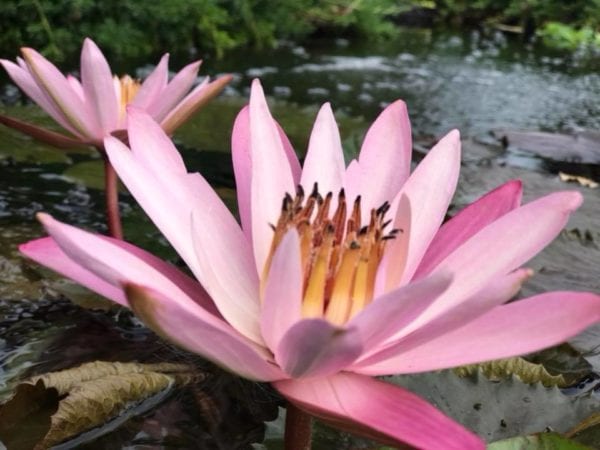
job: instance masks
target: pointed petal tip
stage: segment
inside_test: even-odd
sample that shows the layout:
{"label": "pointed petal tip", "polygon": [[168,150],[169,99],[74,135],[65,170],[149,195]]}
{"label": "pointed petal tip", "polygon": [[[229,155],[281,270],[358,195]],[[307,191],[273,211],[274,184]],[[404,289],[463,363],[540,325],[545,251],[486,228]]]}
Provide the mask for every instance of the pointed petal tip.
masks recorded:
{"label": "pointed petal tip", "polygon": [[584,199],[582,194],[578,191],[568,191],[564,194],[569,197],[567,201],[569,210],[573,211],[579,208],[583,202]]}
{"label": "pointed petal tip", "polygon": [[84,49],[86,49],[90,47],[90,46],[93,47],[97,48],[97,46],[93,40],[91,38],[87,37],[84,40],[82,47]]}
{"label": "pointed petal tip", "polygon": [[404,113],[408,114],[408,109],[407,105],[405,101],[401,99],[397,99],[388,105],[385,109],[396,109],[400,110]]}
{"label": "pointed petal tip", "polygon": [[142,108],[133,104],[129,103],[131,104],[126,105],[126,110],[128,119],[131,116],[137,116],[148,115],[146,111]]}
{"label": "pointed petal tip", "polygon": [[36,212],[36,218],[42,225],[46,226],[51,224],[54,220],[54,219],[50,214],[42,212],[38,212],[37,214]]}
{"label": "pointed petal tip", "polygon": [[251,101],[253,97],[263,98],[264,100],[264,92],[260,79],[256,78],[252,80],[250,97]]}
{"label": "pointed petal tip", "polygon": [[447,135],[447,137],[453,139],[460,140],[461,137],[459,129],[452,129]]}

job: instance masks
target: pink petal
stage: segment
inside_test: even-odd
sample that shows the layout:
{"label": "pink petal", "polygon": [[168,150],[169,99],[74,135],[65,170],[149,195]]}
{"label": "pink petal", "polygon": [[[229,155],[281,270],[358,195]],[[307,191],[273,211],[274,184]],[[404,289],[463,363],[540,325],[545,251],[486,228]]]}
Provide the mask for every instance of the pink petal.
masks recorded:
{"label": "pink petal", "polygon": [[[348,164],[343,180],[343,184],[347,201],[349,206],[353,204],[356,198],[361,195],[361,181],[363,177],[363,173],[358,161],[355,159]],[[363,222],[361,225],[366,225],[366,217],[371,217],[369,214],[365,217],[364,213],[362,218]]]}
{"label": "pink petal", "polygon": [[119,141],[113,138],[106,138],[105,145],[108,155],[119,176],[132,194],[181,256],[213,299],[222,315],[234,326],[256,342],[262,342],[259,327],[259,299],[258,278],[250,247],[236,221],[218,196],[200,174],[183,174],[168,170],[155,173],[136,160],[136,156]]}
{"label": "pink petal", "polygon": [[263,299],[263,307],[260,319],[261,331],[268,348],[276,349],[281,339],[290,327],[302,319],[301,313],[303,278],[303,272],[301,264],[300,245],[297,232],[292,229],[283,238],[273,256],[269,273],[265,283]]}
{"label": "pink petal", "polygon": [[82,145],[86,145],[87,141],[77,139],[49,130],[37,126],[11,117],[0,114],[0,123],[6,126],[17,130],[32,137],[37,140],[48,144],[57,148],[65,149],[74,148],[81,148]]}
{"label": "pink petal", "polygon": [[508,212],[520,206],[522,194],[522,183],[518,180],[512,180],[493,190],[483,196],[463,209],[441,227],[433,239],[416,272],[414,278],[420,278],[433,270],[443,259],[480,230]]}
{"label": "pink petal", "polygon": [[[71,277],[67,270],[73,273],[72,264],[78,264],[85,272],[89,272],[94,276],[115,287],[121,287],[121,283],[143,281],[147,286],[162,292],[168,292],[174,300],[185,304],[193,303],[202,307],[206,314],[216,319],[219,317],[212,302],[200,285],[177,269],[143,250],[119,240],[91,233],[60,222],[45,214],[38,214],[39,219],[60,249],[72,261],[64,261],[64,268],[58,265],[56,270]],[[45,258],[41,261],[44,265],[46,260],[55,265],[59,256],[50,243],[45,249],[38,244],[32,248],[24,248],[33,256]]]}
{"label": "pink petal", "polygon": [[396,355],[393,359],[371,367],[369,373],[400,373],[428,371],[525,354],[561,343],[600,320],[600,296],[589,293],[567,292],[553,292],[542,294],[495,308],[486,314],[463,326]]}
{"label": "pink petal", "polygon": [[69,84],[75,93],[78,95],[81,100],[85,102],[85,95],[83,87],[80,81],[75,77],[69,74],[66,78]]}
{"label": "pink petal", "polygon": [[311,414],[347,431],[403,447],[407,444],[417,448],[432,450],[485,450],[485,442],[444,415],[434,407],[416,395],[402,388],[372,378],[349,373],[340,373],[327,378],[317,378],[306,380],[284,380],[273,383],[274,387],[289,400]]}
{"label": "pink petal", "polygon": [[356,327],[359,331],[364,348],[371,350],[409,324],[438,298],[449,287],[452,277],[448,274],[437,274],[418,282],[409,284],[376,299],[350,321],[347,327]]}
{"label": "pink petal", "polygon": [[141,109],[145,109],[155,101],[160,95],[163,90],[167,85],[168,77],[168,66],[169,54],[164,54],[158,64],[155,68],[145,80],[131,103]]}
{"label": "pink petal", "polygon": [[340,371],[352,363],[362,352],[361,338],[356,327],[340,328],[323,319],[305,319],[295,324],[285,333],[275,352],[275,359],[283,370],[293,378],[327,376]]}
{"label": "pink petal", "polygon": [[[104,141],[104,146],[112,164],[120,178],[134,197],[190,268],[195,274],[199,271],[195,253],[191,244],[191,214],[192,208],[196,202],[202,203],[201,197],[192,200],[187,183],[187,175],[176,174],[181,178],[176,184],[172,183],[167,184],[149,168],[137,161],[132,151],[119,140],[108,136]],[[172,172],[169,177],[174,178]]]}
{"label": "pink petal", "polygon": [[130,147],[136,160],[143,164],[159,177],[165,170],[176,174],[188,174],[183,159],[181,155],[171,140],[165,133],[161,127],[149,114],[138,108],[130,105],[127,109],[127,127]]}
{"label": "pink petal", "polygon": [[274,121],[280,136],[285,153],[289,163],[292,174],[294,185],[297,186],[300,182],[301,175],[302,169],[297,155],[295,151],[283,129],[276,120]]}
{"label": "pink petal", "polygon": [[80,284],[119,304],[126,306],[127,304],[124,294],[120,286],[116,286],[105,281],[69,258],[60,248],[52,238],[47,237],[30,241],[19,246],[20,252],[39,264],[43,265],[60,274],[75,281]]}
{"label": "pink petal", "polygon": [[396,208],[395,217],[392,223],[393,228],[399,230],[397,235],[386,243],[385,252],[379,267],[376,280],[375,292],[377,296],[387,293],[399,286],[408,260],[411,228],[411,206],[410,201],[406,195],[402,194],[400,199]]}
{"label": "pink petal", "polygon": [[[356,372],[372,375],[393,374],[403,372],[400,368],[394,365],[398,360],[397,355],[443,335],[467,324],[514,297],[518,292],[525,281],[532,276],[532,271],[528,269],[520,269],[510,274],[495,279],[485,287],[453,308],[438,317],[428,321],[423,319],[427,314],[422,315],[390,337],[385,344],[379,346],[363,356],[353,367]],[[432,274],[427,280],[436,276]],[[385,372],[379,371],[385,368]]]}
{"label": "pink petal", "polygon": [[86,99],[90,106],[94,111],[97,122],[104,134],[107,134],[116,129],[119,117],[119,102],[116,97],[111,70],[103,54],[94,42],[87,37],[84,42],[81,54],[81,77],[84,94]]}
{"label": "pink petal", "polygon": [[251,155],[249,107],[245,106],[238,114],[233,125],[232,138],[232,160],[236,183],[236,190],[240,220],[244,233],[249,241],[252,239],[251,224],[251,187],[252,165]]}
{"label": "pink petal", "polygon": [[270,224],[277,223],[281,210],[281,203],[286,193],[294,194],[295,190],[293,175],[276,125],[270,114],[262,88],[258,80],[253,80],[249,106],[250,126],[250,147],[252,166],[251,187],[252,231],[255,261],[258,272],[262,273],[267,256],[270,250],[273,233]]}
{"label": "pink petal", "polygon": [[[250,339],[262,345],[264,343],[260,329],[260,310],[259,281],[247,243],[240,228],[215,193],[212,199],[205,195],[201,207],[192,211],[192,240],[200,272],[196,275],[212,297],[220,312],[233,327]],[[210,190],[210,186],[206,183],[206,191]]]}
{"label": "pink petal", "polygon": [[33,49],[27,48],[23,48],[22,53],[29,67],[31,74],[38,85],[42,88],[42,92],[46,97],[49,103],[54,103],[58,109],[62,112],[69,122],[79,133],[87,137],[97,139],[101,139],[102,133],[97,124],[95,118],[92,114],[87,103],[82,102],[78,95],[74,92],[66,79],[54,65]]}
{"label": "pink petal", "polygon": [[218,95],[233,78],[229,75],[225,75],[209,83],[207,79],[195,88],[176,105],[166,116],[161,122],[162,127],[169,136],[190,117],[212,99]]}
{"label": "pink petal", "polygon": [[159,97],[155,98],[153,102],[147,107],[147,111],[151,114],[154,119],[159,122],[164,119],[171,110],[190,90],[196,79],[201,62],[197,61],[189,64],[179,71],[161,92]]}
{"label": "pink petal", "polygon": [[368,213],[372,208],[376,208],[385,202],[393,199],[409,176],[412,150],[411,129],[406,104],[399,99],[384,109],[369,129],[366,134],[358,160],[362,170],[361,194],[363,195],[363,212]]}
{"label": "pink petal", "polygon": [[456,275],[452,285],[429,312],[429,318],[438,315],[461,302],[482,288],[493,279],[511,272],[525,263],[552,241],[566,224],[570,215],[582,202],[581,193],[565,191],[552,194],[527,204],[504,215],[478,232],[455,250],[436,267],[435,271],[451,271]]}
{"label": "pink petal", "polygon": [[83,134],[79,132],[71,125],[66,117],[63,113],[48,96],[44,94],[34,79],[29,72],[27,67],[23,61],[19,59],[25,67],[25,68],[19,66],[7,60],[0,60],[0,62],[14,82],[35,102],[59,124],[74,135],[81,138]]}
{"label": "pink petal", "polygon": [[341,142],[337,124],[329,103],[325,103],[321,108],[315,121],[311,135],[301,177],[301,184],[307,193],[313,190],[313,186],[316,182],[322,195],[332,192],[334,194],[333,198],[336,204],[332,204],[332,211],[337,205],[337,195],[342,186],[345,167]]}
{"label": "pink petal", "polygon": [[401,284],[409,282],[417,268],[422,258],[443,221],[457,184],[460,166],[461,145],[459,132],[455,130],[449,133],[435,145],[417,167],[406,182],[402,189],[402,193],[408,197],[412,206],[409,242],[409,251],[404,271],[402,275]]}
{"label": "pink petal", "polygon": [[222,326],[206,320],[201,309],[192,305],[183,305],[173,301],[166,293],[158,292],[136,284],[127,284],[125,288],[128,300],[134,312],[143,320],[146,325],[158,334],[191,352],[196,353],[210,360],[228,370],[244,377],[259,381],[271,381],[281,379],[286,377],[277,366],[267,360],[268,356],[263,349],[255,346],[237,333],[228,326]]}
{"label": "pink petal", "polygon": [[[236,189],[238,204],[238,209],[242,228],[248,240],[252,240],[251,221],[251,184],[252,168],[250,134],[250,124],[249,107],[245,106],[238,114],[235,120],[232,133],[232,155],[233,165],[236,182]],[[280,126],[276,123],[277,128],[291,169],[295,186],[299,183],[301,172],[301,168],[296,154],[289,140]]]}

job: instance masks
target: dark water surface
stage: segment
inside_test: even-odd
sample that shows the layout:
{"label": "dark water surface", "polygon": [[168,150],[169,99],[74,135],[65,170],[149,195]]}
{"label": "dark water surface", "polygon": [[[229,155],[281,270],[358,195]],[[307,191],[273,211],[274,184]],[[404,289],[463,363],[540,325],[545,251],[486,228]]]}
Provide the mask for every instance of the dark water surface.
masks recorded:
{"label": "dark water surface", "polygon": [[399,97],[408,103],[413,128],[420,134],[429,133],[437,135],[455,127],[465,134],[474,135],[498,128],[528,128],[557,131],[585,128],[600,129],[600,85],[599,62],[575,54],[556,54],[538,46],[524,45],[518,38],[497,32],[473,32],[461,34],[415,29],[402,33],[398,39],[379,44],[336,41],[317,42],[305,47],[284,47],[277,51],[254,55],[246,53],[211,66],[218,70],[231,72],[241,75],[235,87],[245,92],[251,78],[261,77],[267,93],[302,104],[317,104],[331,100],[334,109],[371,118],[385,105]]}
{"label": "dark water surface", "polygon": [[[586,60],[575,54],[551,54],[496,33],[452,34],[412,29],[393,42],[376,44],[323,41],[300,47],[286,44],[274,52],[233,54],[224,61],[206,61],[204,73],[235,73],[235,81],[223,97],[175,135],[189,168],[201,171],[234,210],[235,204],[228,143],[233,118],[246,99],[250,79],[260,77],[267,93],[275,97],[274,112],[302,154],[317,105],[330,100],[339,118],[347,153],[355,153],[366,126],[386,104],[400,97],[408,103],[414,132],[421,137],[418,148],[428,148],[428,135],[437,136],[457,126],[465,138],[462,176],[456,196],[454,210],[513,177],[524,179],[527,200],[558,189],[579,189],[586,198],[586,204],[555,243],[531,263],[539,274],[523,291],[528,295],[551,289],[600,290],[597,273],[600,266],[600,190],[560,182],[556,173],[566,170],[597,178],[599,165],[568,165],[509,152],[488,136],[490,129],[528,129],[564,132],[600,128],[600,78],[597,61]],[[135,417],[86,448],[246,448],[263,438],[263,421],[274,418],[279,400],[268,388],[242,382],[160,341],[128,313],[108,309],[101,300],[19,257],[16,245],[43,234],[33,215],[44,210],[62,221],[104,232],[101,162],[89,152],[62,154],[0,127],[0,401],[9,397],[15,384],[30,375],[66,368],[92,360],[154,362],[158,361],[191,362],[211,375],[206,383],[177,393],[159,407]],[[128,194],[122,193],[121,206],[127,238],[178,265],[178,258]],[[510,425],[508,431],[479,412],[469,412],[469,420],[479,413],[483,418],[467,424],[490,439],[540,430],[520,424]],[[38,122],[46,121],[35,107],[19,105],[17,91],[6,86],[2,111]],[[330,431],[318,431],[319,448],[348,448],[360,445]],[[535,394],[537,412],[565,406],[554,392],[551,404],[542,403],[549,397],[538,389]],[[281,431],[276,424],[268,427],[268,448],[279,448]],[[478,393],[482,382],[470,380],[466,390]],[[459,410],[445,410],[463,423],[467,422]],[[594,348],[591,343],[600,333],[592,334],[583,348]],[[509,416],[511,405],[504,405]]]}

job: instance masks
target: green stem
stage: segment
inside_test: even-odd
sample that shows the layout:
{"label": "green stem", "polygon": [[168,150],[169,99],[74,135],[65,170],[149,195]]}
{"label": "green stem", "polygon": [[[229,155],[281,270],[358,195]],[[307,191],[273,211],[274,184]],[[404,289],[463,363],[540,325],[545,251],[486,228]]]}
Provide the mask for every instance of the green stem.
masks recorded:
{"label": "green stem", "polygon": [[285,450],[311,450],[311,442],[312,420],[311,416],[307,414],[292,404],[288,403],[286,414],[286,419],[284,440],[285,444]]}
{"label": "green stem", "polygon": [[107,222],[109,235],[118,239],[123,239],[123,235],[119,211],[118,198],[118,177],[107,156],[103,153],[104,163],[105,186],[106,212]]}

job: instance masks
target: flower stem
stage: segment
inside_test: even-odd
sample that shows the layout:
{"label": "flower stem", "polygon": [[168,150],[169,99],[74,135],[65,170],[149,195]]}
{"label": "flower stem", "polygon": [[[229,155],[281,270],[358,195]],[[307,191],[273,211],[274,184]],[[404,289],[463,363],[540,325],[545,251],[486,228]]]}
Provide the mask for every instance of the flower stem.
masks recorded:
{"label": "flower stem", "polygon": [[287,408],[284,440],[285,444],[285,450],[311,450],[311,439],[312,421],[311,416],[307,414],[289,402]]}
{"label": "flower stem", "polygon": [[107,156],[103,154],[104,162],[105,188],[106,210],[107,223],[109,235],[118,239],[123,239],[123,235],[119,211],[118,198],[118,177]]}

